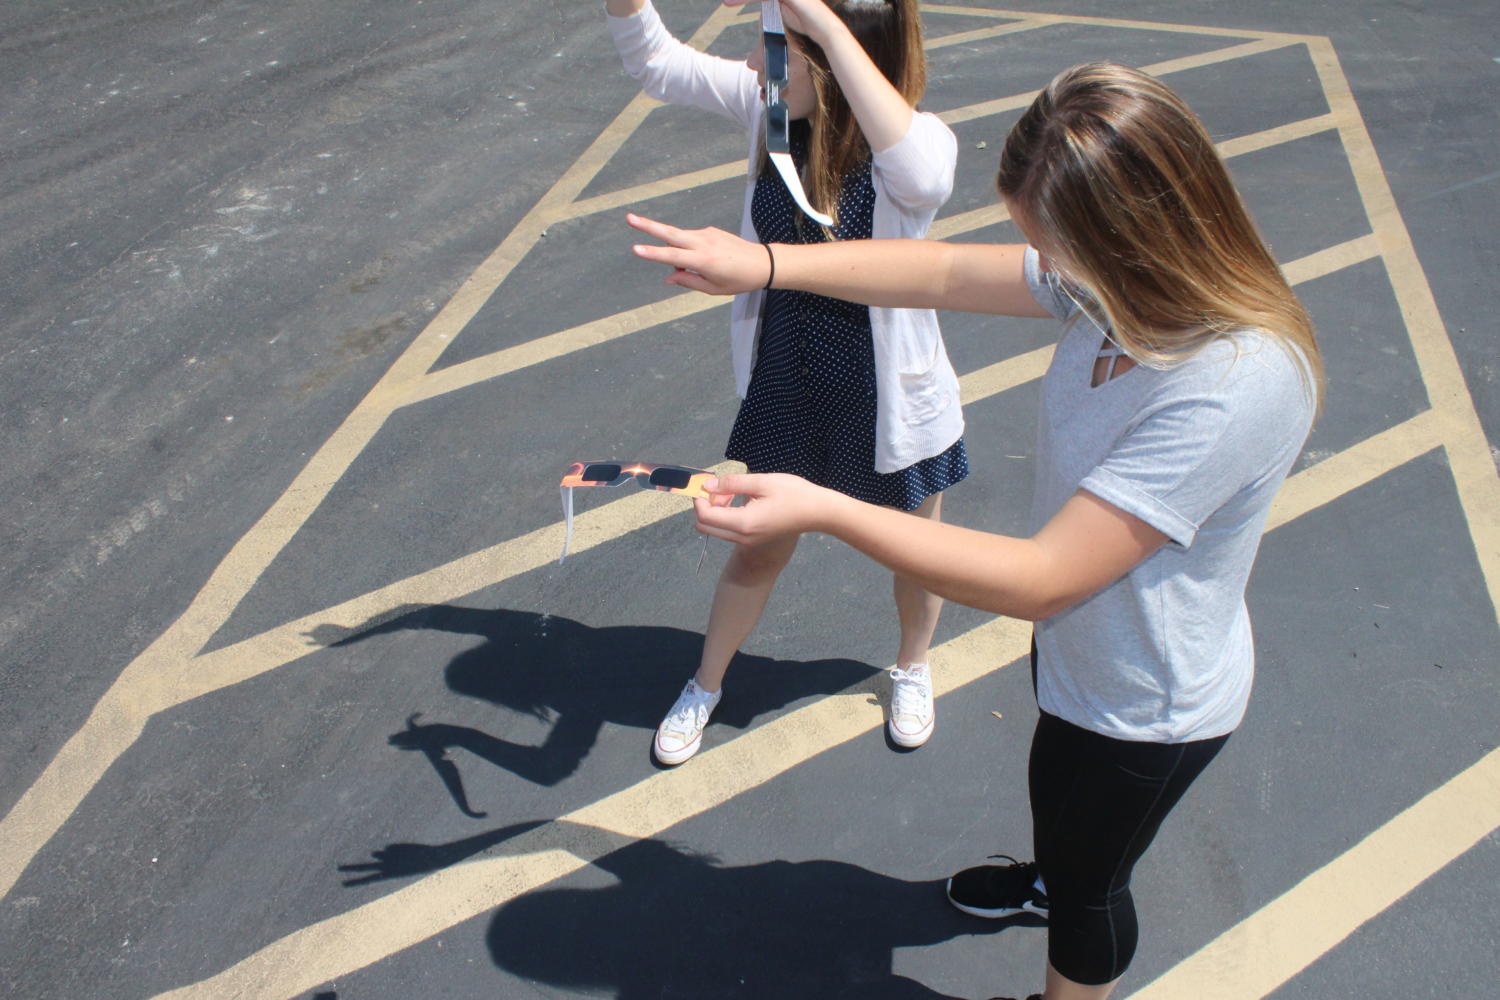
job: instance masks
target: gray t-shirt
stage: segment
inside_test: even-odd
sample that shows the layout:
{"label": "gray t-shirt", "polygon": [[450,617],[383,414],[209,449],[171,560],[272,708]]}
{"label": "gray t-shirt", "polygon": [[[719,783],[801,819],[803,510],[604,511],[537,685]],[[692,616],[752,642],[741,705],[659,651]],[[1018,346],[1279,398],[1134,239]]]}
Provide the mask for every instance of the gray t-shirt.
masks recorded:
{"label": "gray t-shirt", "polygon": [[1039,707],[1090,731],[1121,739],[1172,743],[1209,738],[1232,732],[1244,714],[1253,678],[1254,645],[1243,595],[1270,505],[1310,430],[1314,406],[1292,347],[1253,329],[1226,335],[1167,371],[1137,365],[1094,388],[1090,383],[1104,333],[1065,291],[1055,274],[1041,271],[1035,250],[1026,251],[1025,276],[1038,303],[1068,323],[1043,380],[1032,530],[1039,530],[1079,488],[1147,522],[1170,539],[1163,547],[1113,584],[1036,626]]}

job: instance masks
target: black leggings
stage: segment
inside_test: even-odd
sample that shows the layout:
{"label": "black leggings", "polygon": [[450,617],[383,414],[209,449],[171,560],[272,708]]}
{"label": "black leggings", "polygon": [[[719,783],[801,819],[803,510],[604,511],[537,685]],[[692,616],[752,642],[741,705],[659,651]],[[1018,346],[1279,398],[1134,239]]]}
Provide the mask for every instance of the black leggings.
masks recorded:
{"label": "black leggings", "polygon": [[1090,986],[1112,982],[1124,972],[1134,955],[1139,931],[1129,885],[1133,867],[1151,843],[1163,819],[1226,742],[1229,736],[1178,744],[1124,741],[1094,733],[1043,712],[1036,727],[1030,754],[1029,777],[1035,853],[1049,902],[1048,954],[1051,965],[1067,979]]}

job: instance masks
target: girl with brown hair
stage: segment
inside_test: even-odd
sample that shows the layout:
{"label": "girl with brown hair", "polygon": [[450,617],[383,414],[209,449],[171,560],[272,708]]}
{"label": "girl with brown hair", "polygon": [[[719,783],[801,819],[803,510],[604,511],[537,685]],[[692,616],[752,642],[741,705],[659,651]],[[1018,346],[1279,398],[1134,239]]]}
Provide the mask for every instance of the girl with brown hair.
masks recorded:
{"label": "girl with brown hair", "polygon": [[[764,74],[759,44],[742,63],[698,53],[669,34],[648,0],[605,0],[611,31],[628,72],[655,98],[721,113],[744,126],[749,140],[750,172],[742,206],[741,235],[756,242],[798,244],[886,237],[921,238],[951,191],[958,147],[951,131],[936,116],[914,110],[925,88],[925,58],[916,0],[782,0],[790,57],[789,84],[781,91],[789,113],[791,153],[814,209],[835,220],[826,228],[801,213],[777,172],[766,168]],[[792,473],[856,499],[938,521],[942,491],[968,475],[957,381],[931,309],[870,306],[759,284],[736,295],[731,314],[731,355],[741,405],[725,454],[751,471]],[[696,753],[730,661],[759,620],[777,578],[794,553],[796,533],[734,548],[716,587],[700,664],[655,734],[654,755],[663,764],[678,764]],[[935,728],[928,652],[942,600],[899,572],[893,582],[900,632],[887,731],[898,746],[920,746]]]}
{"label": "girl with brown hair", "polygon": [[[997,189],[1028,245],[970,245],[884,239],[819,247],[773,246],[776,286],[876,304],[1063,319],[1062,335],[1042,384],[1031,536],[1007,537],[899,517],[789,476],[724,476],[710,486],[715,502],[697,501],[700,531],[743,544],[802,531],[826,531],[950,600],[1035,622],[1032,670],[1040,714],[1030,749],[1029,780],[1035,862],[980,866],[957,873],[947,883],[951,903],[979,917],[1042,914],[1049,926],[1045,1000],[1098,1000],[1108,995],[1134,955],[1138,930],[1130,888],[1131,873],[1165,817],[1239,724],[1249,696],[1255,656],[1244,590],[1272,501],[1308,435],[1321,392],[1322,364],[1309,318],[1266,249],[1203,126],[1174,92],[1141,72],[1114,64],[1086,64],[1056,76],[1012,129],[1002,152]],[[639,256],[673,266],[668,283],[723,294],[767,281],[766,251],[718,231],[683,231],[632,216],[632,224],[671,246],[637,246]]]}

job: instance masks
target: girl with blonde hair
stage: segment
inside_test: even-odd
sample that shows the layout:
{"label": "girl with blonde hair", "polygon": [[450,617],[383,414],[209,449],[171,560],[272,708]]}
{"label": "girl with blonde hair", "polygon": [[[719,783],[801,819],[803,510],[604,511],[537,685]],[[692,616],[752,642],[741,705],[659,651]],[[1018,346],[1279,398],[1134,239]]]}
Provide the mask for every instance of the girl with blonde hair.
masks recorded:
{"label": "girl with blonde hair", "polygon": [[[966,912],[991,919],[1029,911],[1049,921],[1045,1000],[1098,1000],[1108,995],[1134,955],[1139,929],[1130,890],[1131,873],[1165,817],[1238,726],[1250,695],[1254,650],[1244,591],[1273,498],[1304,444],[1319,402],[1322,364],[1310,321],[1261,239],[1205,129],[1177,95],[1146,73],[1100,62],[1067,69],[1047,86],[1008,134],[996,184],[1027,245],[974,245],[882,240],[814,247],[773,246],[776,286],[876,304],[1062,319],[1061,337],[1042,383],[1031,536],[1007,537],[896,516],[789,476],[720,476],[712,503],[697,500],[700,531],[743,544],[800,531],[826,531],[947,599],[1035,622],[1032,671],[1040,714],[1030,748],[1029,781],[1035,861],[971,867],[948,880],[949,901]],[[766,252],[716,230],[684,231],[632,216],[632,224],[670,246],[637,246],[639,256],[673,266],[669,282],[721,295],[767,281]]]}
{"label": "girl with blonde hair", "polygon": [[[741,236],[761,243],[810,244],[875,237],[922,237],[951,192],[957,152],[955,135],[936,116],[915,110],[925,88],[925,58],[917,0],[780,0],[789,42],[789,82],[781,92],[788,111],[791,153],[813,209],[834,219],[826,228],[802,213],[777,172],[766,167],[765,72],[759,43],[744,62],[699,53],[670,35],[649,0],[605,0],[611,31],[628,72],[655,98],[720,113],[745,127],[749,143],[749,177],[742,204]],[[942,491],[968,475],[958,388],[932,309],[867,306],[783,287],[741,289],[731,308],[731,356],[741,405],[725,454],[753,471],[794,473],[853,498],[938,521]],[[657,730],[653,751],[660,763],[677,765],[696,753],[731,659],[755,626],[799,539],[791,533],[734,548],[717,584],[698,668]],[[911,748],[923,744],[935,729],[928,652],[942,600],[899,572],[893,584],[900,631],[887,732],[895,744]]]}

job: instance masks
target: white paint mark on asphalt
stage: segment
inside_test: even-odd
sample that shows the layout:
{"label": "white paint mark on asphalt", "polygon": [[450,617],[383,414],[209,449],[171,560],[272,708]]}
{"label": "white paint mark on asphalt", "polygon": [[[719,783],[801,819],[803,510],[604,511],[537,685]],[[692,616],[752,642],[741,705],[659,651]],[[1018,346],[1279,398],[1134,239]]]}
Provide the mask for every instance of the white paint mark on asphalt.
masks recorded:
{"label": "white paint mark on asphalt", "polygon": [[1422,201],[1452,193],[1500,178],[1500,171],[1496,171],[1421,196],[1415,200]]}

